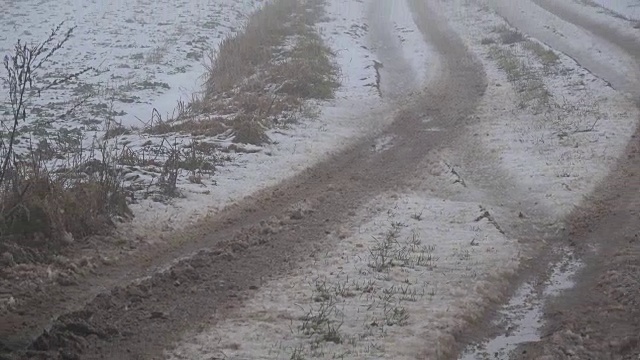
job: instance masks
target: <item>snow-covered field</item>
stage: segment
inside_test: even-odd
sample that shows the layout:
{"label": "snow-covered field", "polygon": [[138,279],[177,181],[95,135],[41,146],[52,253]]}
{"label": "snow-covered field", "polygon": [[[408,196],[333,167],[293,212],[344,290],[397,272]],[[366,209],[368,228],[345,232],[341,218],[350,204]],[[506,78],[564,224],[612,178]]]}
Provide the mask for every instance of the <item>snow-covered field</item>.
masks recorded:
{"label": "snow-covered field", "polygon": [[[65,135],[65,139],[83,141],[85,149],[91,147],[94,137],[104,134],[104,125],[145,128],[159,118],[152,116],[155,109],[164,120],[178,115],[178,102],[187,102],[201,90],[206,58],[224,37],[240,29],[249,14],[260,6],[261,1],[187,1],[181,2],[129,0],[105,3],[69,1],[64,2],[42,1],[5,2],[0,5],[0,19],[4,28],[0,37],[2,53],[9,53],[17,39],[38,42],[44,40],[51,29],[64,20],[67,26],[77,26],[72,36],[55,57],[53,64],[41,78],[45,84],[60,76],[91,66],[99,71],[86,73],[80,81],[43,93],[42,97],[34,98],[29,122],[23,129],[19,148],[25,149],[33,132],[44,137]],[[203,172],[198,182],[190,179],[191,173],[184,171],[179,175],[178,188],[183,197],[160,201],[144,194],[150,185],[157,184],[160,169],[126,166],[125,182],[138,191],[132,209],[136,217],[130,227],[142,234],[151,230],[169,230],[186,226],[211,211],[215,211],[259,189],[276,183],[298,172],[342,147],[359,135],[374,131],[391,119],[384,116],[384,105],[377,96],[373,51],[366,46],[367,32],[361,3],[334,1],[329,10],[331,21],[318,24],[317,29],[336,53],[342,73],[342,85],[334,101],[308,104],[309,111],[299,114],[297,124],[270,130],[268,134],[273,143],[263,147],[238,145],[239,150],[223,153],[217,150],[205,160],[216,166],[215,172]],[[133,131],[111,140],[112,146],[119,156],[130,153],[132,157],[154,159],[163,148],[176,145],[183,148],[195,140],[222,150],[231,144],[230,134],[195,139],[191,136],[175,134],[156,136]],[[412,29],[398,29],[398,35],[410,41],[416,37]],[[73,113],[63,119],[59,116],[80,103]],[[65,162],[53,160],[53,168]],[[224,166],[217,160],[224,157]],[[37,144],[39,136],[32,139]]]}
{"label": "snow-covered field", "polygon": [[315,253],[307,263],[301,264],[296,275],[268,283],[232,316],[184,342],[169,355],[174,359],[205,359],[214,356],[225,356],[232,359],[365,358],[408,359],[422,358],[435,359],[450,353],[455,341],[452,335],[474,321],[486,304],[486,299],[498,298],[504,289],[502,283],[496,279],[512,273],[518,266],[518,249],[495,225],[480,204],[443,200],[424,193],[384,194],[362,208],[356,216],[361,222],[336,234],[340,239],[327,239],[337,245],[328,250]]}
{"label": "snow-covered field", "polygon": [[[376,131],[391,121],[391,117],[386,115],[386,105],[379,98],[375,88],[376,74],[373,66],[375,55],[367,46],[367,28],[364,22],[363,4],[344,1],[332,1],[327,9],[328,21],[317,24],[317,30],[336,54],[336,60],[342,70],[341,87],[337,92],[334,100],[308,104],[315,114],[311,118],[302,114],[297,124],[267,131],[272,143],[261,147],[243,146],[249,152],[232,154],[231,161],[218,168],[213,178],[204,179],[203,184],[191,184],[185,179],[181,184],[185,198],[175,199],[169,204],[152,201],[145,201],[133,206],[138,218],[133,220],[136,228],[156,229],[159,223],[171,224],[168,229],[186,226],[209,212],[214,212],[262,188],[275,184],[301,171],[342,148],[361,135]],[[230,145],[230,139],[224,134],[217,138],[208,140],[223,146]]]}
{"label": "snow-covered field", "polygon": [[[84,126],[87,130],[101,124],[113,104],[114,119],[124,125],[141,127],[150,120],[154,107],[164,118],[173,115],[179,100],[187,101],[200,90],[201,78],[205,72],[205,59],[224,37],[241,28],[247,16],[262,3],[258,0],[223,0],[217,1],[199,0],[169,1],[121,0],[108,2],[96,0],[81,1],[75,0],[29,0],[25,1],[3,1],[0,5],[0,53],[9,55],[18,39],[29,42],[42,42],[53,28],[65,20],[64,28],[76,26],[72,37],[54,59],[55,63],[42,74],[42,81],[48,82],[62,75],[76,72],[87,67],[94,67],[98,71],[89,73],[78,82],[57,90],[45,92],[36,102],[32,113],[39,113],[39,120],[54,128],[73,128]],[[87,95],[92,97],[87,104],[64,121],[54,117],[56,111],[65,111]]]}
{"label": "snow-covered field", "polygon": [[[465,6],[461,0],[451,4],[442,2],[443,8],[453,20],[456,30],[467,39],[469,47],[482,57],[490,81],[489,90],[479,110],[480,121],[472,132],[483,136],[475,137],[486,151],[474,151],[466,162],[471,165],[478,160],[494,158],[510,178],[517,198],[529,199],[553,217],[565,215],[584,198],[607,173],[623,150],[637,124],[637,111],[632,101],[623,93],[613,89],[603,80],[582,67],[573,59],[556,50],[552,53],[534,38],[500,46],[501,52],[495,46],[501,42],[502,31],[509,36],[509,31],[504,20],[490,9],[490,4],[510,14],[520,13],[511,8],[512,1],[492,0],[485,2],[482,12],[474,6]],[[609,49],[606,44],[592,40],[570,44],[581,64],[587,62],[584,57],[593,54],[598,57]],[[575,29],[573,25],[560,22],[552,15],[540,11],[539,18],[529,22],[543,24],[548,20],[560,35]],[[617,63],[604,61],[603,73],[616,75],[621,68]],[[482,181],[500,183],[500,178],[489,178]],[[572,39],[583,39],[571,32]],[[527,2],[518,0],[525,7]]]}
{"label": "snow-covered field", "polygon": [[[504,235],[498,214],[505,212],[502,200],[526,198],[552,218],[566,215],[606,174],[635,128],[638,112],[630,101],[569,57],[531,39],[504,44],[502,38],[512,30],[491,8],[504,9],[526,0],[442,1],[437,10],[451,19],[452,25],[485,66],[489,87],[475,115],[477,119],[464,146],[429,155],[424,182],[431,188],[402,193],[382,194],[360,210],[353,223],[330,239],[336,246],[313,257],[294,275],[265,284],[236,314],[182,342],[169,356],[182,360],[220,356],[234,358],[301,358],[311,353],[321,358],[429,358],[450,352],[455,342],[453,335],[477,319],[483,308],[503,295],[504,278],[516,272],[523,249],[517,240]],[[204,73],[203,59],[224,37],[239,28],[248,14],[262,3],[258,0],[186,1],[179,2],[131,0],[110,2],[44,0],[0,3],[0,49],[6,54],[18,37],[41,40],[52,27],[65,18],[78,27],[56,61],[54,70],[43,78],[51,80],[86,66],[95,66],[100,72],[35,101],[33,130],[99,132],[110,110],[115,121],[125,126],[145,126],[155,108],[163,118],[171,117],[179,100],[186,100],[199,91],[199,81]],[[242,151],[231,151],[225,163],[196,183],[185,171],[177,182],[183,197],[161,202],[141,197],[131,206],[136,216],[130,227],[141,234],[181,228],[258,190],[286,179],[347,145],[363,133],[374,132],[393,120],[388,107],[376,89],[376,48],[370,44],[368,17],[373,1],[328,0],[326,20],[316,25],[318,31],[335,53],[342,72],[342,85],[333,101],[308,104],[310,111],[300,114],[298,123],[267,131],[272,143],[264,146],[236,146]],[[579,59],[589,56],[590,64],[608,75],[632,65],[628,58],[609,55],[618,50],[589,39],[585,34],[533,7],[533,22],[549,21],[548,32],[531,34]],[[415,74],[417,84],[427,82],[436,59],[415,25],[406,1],[394,1],[388,14],[389,30]],[[165,142],[165,137],[132,133],[115,139],[124,148],[139,152],[149,143]],[[128,172],[127,181],[142,188],[158,175],[139,169]],[[196,139],[223,149],[231,144],[228,134]],[[57,116],[85,96],[90,98],[75,114],[60,120]],[[468,188],[453,184],[448,160],[454,161]],[[380,138],[374,149],[383,152],[393,138]],[[190,136],[176,136],[170,140],[187,145],[195,139]],[[478,196],[489,184],[502,193]],[[475,169],[476,164],[491,164],[488,170]],[[600,17],[594,7],[581,8]],[[559,32],[572,41],[557,40]],[[527,74],[526,83],[516,74]]]}

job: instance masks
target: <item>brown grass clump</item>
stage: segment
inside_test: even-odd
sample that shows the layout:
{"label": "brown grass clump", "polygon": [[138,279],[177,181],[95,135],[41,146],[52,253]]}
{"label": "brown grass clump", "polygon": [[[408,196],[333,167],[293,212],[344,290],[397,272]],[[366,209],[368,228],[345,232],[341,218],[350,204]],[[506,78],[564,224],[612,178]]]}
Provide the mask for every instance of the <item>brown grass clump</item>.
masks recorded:
{"label": "brown grass clump", "polygon": [[[104,169],[88,169],[102,165],[98,162],[85,163],[85,170],[80,173],[80,169],[61,174],[50,174],[44,171],[36,171],[32,168],[25,168],[6,182],[0,197],[3,209],[0,221],[0,231],[2,242],[13,240],[23,246],[31,246],[52,248],[68,244],[71,239],[82,239],[88,236],[107,233],[115,227],[111,219],[114,215],[126,217],[131,215],[123,192],[117,183],[113,182],[116,174],[106,174]],[[98,171],[82,180],[81,176],[92,170]]]}
{"label": "brown grass clump", "polygon": [[243,31],[228,37],[222,43],[217,52],[211,54],[203,97],[193,102],[190,108],[196,112],[223,115],[233,115],[220,122],[210,121],[189,121],[177,126],[160,125],[154,132],[185,131],[201,134],[209,127],[214,128],[221,133],[229,128],[233,129],[234,141],[261,144],[269,141],[265,133],[270,127],[289,122],[287,118],[300,111],[306,99],[331,99],[336,88],[340,86],[338,67],[332,60],[334,55],[316,32],[313,25],[323,17],[324,0],[314,0],[303,2],[295,0],[277,0],[268,3],[260,10],[251,15]]}
{"label": "brown grass clump", "polygon": [[257,145],[269,142],[269,137],[265,134],[266,129],[259,119],[257,119],[244,115],[245,116],[240,116],[234,120],[233,125],[234,136],[233,143],[243,143]]}
{"label": "brown grass clump", "polygon": [[[48,90],[49,86],[37,87],[38,74],[70,37],[74,27],[62,33],[60,23],[43,43],[29,45],[18,40],[12,54],[5,56],[3,64],[5,70],[8,95],[7,107],[11,109],[10,119],[3,119],[3,125],[0,129],[0,178],[0,253],[10,249],[36,247],[35,251],[56,249],[61,246],[94,234],[102,234],[113,228],[112,216],[131,216],[115,165],[104,142],[89,150],[91,154],[101,153],[100,161],[83,155],[81,138],[62,140],[66,136],[59,136],[58,146],[54,149],[45,139],[38,144],[18,151],[16,147],[21,125],[29,121],[29,92],[37,88],[39,92]],[[55,158],[67,160],[70,166],[52,171],[47,167],[48,161]],[[60,85],[83,74],[92,69],[88,68],[74,74],[69,74],[53,83]],[[44,251],[45,256],[56,252]]]}

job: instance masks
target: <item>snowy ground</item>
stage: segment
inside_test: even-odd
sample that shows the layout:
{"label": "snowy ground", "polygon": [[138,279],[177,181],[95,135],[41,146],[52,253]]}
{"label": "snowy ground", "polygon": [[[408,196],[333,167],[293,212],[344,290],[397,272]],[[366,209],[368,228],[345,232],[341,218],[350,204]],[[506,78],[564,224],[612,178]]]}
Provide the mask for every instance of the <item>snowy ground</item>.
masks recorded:
{"label": "snowy ground", "polygon": [[[554,217],[564,215],[582,200],[606,174],[624,148],[635,128],[637,120],[637,111],[632,101],[624,94],[613,89],[604,81],[583,68],[574,60],[557,51],[547,52],[548,48],[534,38],[502,45],[502,36],[509,36],[505,21],[489,9],[489,4],[497,2],[500,9],[509,9],[510,1],[490,1],[485,3],[480,13],[475,6],[466,6],[457,1],[448,7],[443,3],[443,8],[454,21],[455,29],[468,39],[468,46],[482,57],[490,82],[488,93],[479,111],[480,120],[473,132],[486,151],[474,151],[467,161],[470,165],[479,159],[495,158],[524,198],[531,198]],[[585,41],[571,44],[579,52],[587,49],[598,56],[606,51],[606,44]],[[554,22],[558,32],[564,33],[566,28],[572,29],[573,25]],[[500,179],[480,179],[500,183]],[[534,21],[540,23],[544,17]]]}
{"label": "snowy ground", "polygon": [[[467,140],[473,155],[449,149],[427,169],[426,178],[433,190],[382,195],[360,210],[352,226],[341,231],[339,245],[315,256],[293,276],[268,283],[232,317],[186,340],[168,355],[174,358],[194,359],[222,355],[231,358],[295,358],[303,355],[394,358],[432,357],[450,352],[455,340],[451,335],[473,321],[487,304],[502,294],[504,278],[517,270],[521,248],[517,240],[506,237],[494,215],[494,205],[478,201],[476,185],[497,184],[506,181],[554,217],[565,215],[606,173],[634,129],[637,113],[631,102],[562,53],[553,53],[533,40],[503,44],[502,33],[509,35],[507,23],[490,10],[490,4],[510,4],[508,0],[470,2],[442,1],[438,10],[447,15],[454,27],[483,62],[490,85],[476,115],[480,117]],[[198,54],[215,45],[221,37],[235,30],[258,1],[187,2],[175,3],[132,1],[106,5],[69,2],[57,5],[52,16],[32,1],[4,3],[0,17],[7,28],[2,34],[25,34],[38,39],[58,21],[79,11],[87,16],[75,18],[79,25],[59,69],[67,71],[94,64],[111,69],[76,89],[63,89],[52,96],[63,98],[78,91],[94,91],[92,87],[117,89],[114,105],[120,121],[129,126],[148,117],[154,107],[164,116],[171,113],[177,100],[191,95],[203,70]],[[315,104],[318,116],[301,115],[299,123],[268,132],[274,143],[262,147],[244,146],[242,152],[231,152],[229,161],[198,183],[190,182],[184,173],[179,182],[184,197],[167,203],[142,198],[132,207],[136,216],[133,225],[139,231],[180,228],[257,190],[283,180],[337,150],[364,132],[374,132],[392,119],[375,88],[374,50],[367,44],[367,15],[371,1],[329,0],[327,19],[316,27],[335,52],[343,74],[342,86],[333,102]],[[433,56],[416,28],[405,1],[397,1],[392,8],[391,23],[407,60],[414,66],[418,79],[426,81]],[[610,66],[606,57],[612,50],[601,44],[578,41],[571,45],[576,57],[600,49],[602,67]],[[133,149],[143,149],[143,143],[165,141],[161,138],[134,134],[121,136],[118,141]],[[506,179],[496,179],[481,171],[474,175],[473,165],[494,162]],[[453,184],[450,169],[442,159],[459,163],[468,188]],[[82,124],[83,115],[51,126],[75,128],[100,124]],[[147,183],[152,175],[138,170],[130,172],[129,182]],[[225,147],[231,144],[227,136],[197,140]],[[553,23],[555,30],[573,34],[567,24]],[[392,139],[382,138],[374,149],[382,152]],[[16,39],[6,37],[0,44],[5,52]],[[40,14],[40,21],[35,24],[15,19],[38,19],[29,13]],[[43,108],[51,107],[49,98],[39,102]],[[455,192],[455,201],[443,196]],[[516,75],[528,74],[526,83]],[[192,137],[177,139],[189,144]]]}
{"label": "snowy ground", "polygon": [[451,334],[462,329],[479,314],[487,298],[498,297],[502,290],[494,278],[510,274],[516,269],[518,249],[484,214],[480,204],[442,200],[423,193],[406,194],[384,194],[363,207],[357,216],[362,222],[337,234],[342,240],[329,240],[338,245],[329,250],[315,253],[307,263],[301,265],[296,275],[267,284],[233,316],[188,340],[172,352],[169,357],[175,359],[205,359],[214,356],[223,356],[230,359],[349,358],[415,359],[417,354],[422,358],[437,358],[450,352],[455,340]]}
{"label": "snowy ground", "polygon": [[[6,28],[0,39],[0,48],[7,53],[18,38],[41,41],[58,22],[68,20],[68,26],[77,25],[72,37],[55,59],[56,73],[70,73],[87,66],[95,66],[100,72],[84,78],[81,82],[47,92],[47,97],[35,98],[30,123],[23,129],[22,140],[28,140],[29,132],[58,138],[57,133],[70,142],[83,141],[85,149],[93,146],[93,137],[103,135],[105,121],[111,114],[111,124],[145,128],[152,119],[153,108],[164,120],[178,114],[178,101],[186,101],[198,93],[204,71],[204,57],[227,35],[240,28],[248,13],[257,8],[261,1],[201,1],[176,3],[130,0],[107,4],[96,2],[82,4],[70,0],[50,8],[34,1],[3,3],[0,15]],[[269,131],[272,144],[262,147],[238,145],[238,150],[218,151],[232,145],[228,133],[213,137],[196,138],[181,135],[155,136],[136,131],[113,138],[110,145],[119,156],[131,154],[132,163],[142,159],[150,164],[166,155],[167,149],[174,146],[184,149],[195,141],[214,150],[201,161],[209,167],[216,167],[215,171],[180,172],[178,187],[183,197],[169,200],[146,195],[151,185],[157,185],[161,166],[126,166],[125,184],[136,190],[132,229],[141,233],[154,229],[169,230],[186,226],[211,211],[215,211],[259,189],[276,183],[294,174],[342,147],[359,135],[375,131],[391,119],[384,116],[385,106],[378,98],[373,50],[366,45],[368,32],[365,22],[365,2],[333,1],[328,9],[330,21],[317,24],[318,31],[336,53],[342,73],[342,86],[333,101],[309,104],[308,111],[298,115],[298,123]],[[410,55],[419,70],[427,61],[428,52],[406,9],[394,17],[397,37],[414,53]],[[86,96],[88,101],[63,120],[58,117]],[[54,160],[50,166],[69,166],[70,159]],[[45,82],[55,78],[55,72],[42,76]],[[25,148],[29,142],[22,141],[19,147]]]}
{"label": "snowy ground", "polygon": [[[174,359],[194,359],[218,356],[236,359],[257,358],[387,358],[391,359],[434,358],[450,353],[455,342],[453,335],[475,321],[483,309],[504,295],[505,278],[516,271],[522,256],[527,256],[527,248],[503,234],[500,224],[506,218],[495,214],[515,213],[509,198],[527,199],[549,218],[556,220],[565,215],[591,191],[620,154],[636,124],[637,112],[629,99],[561,53],[552,51],[534,39],[518,38],[516,42],[502,41],[515,34],[505,21],[489,9],[488,3],[472,4],[462,1],[441,2],[438,9],[450,18],[454,27],[483,62],[490,85],[477,113],[479,118],[465,142],[467,151],[454,148],[432,154],[424,177],[417,180],[428,188],[417,192],[382,195],[361,209],[352,226],[337,234],[331,250],[316,254],[293,275],[267,284],[234,315],[211,328],[189,337],[167,356]],[[477,201],[482,187],[487,186],[500,189],[489,204]],[[392,139],[381,137],[375,147],[382,152]],[[493,163],[497,169],[473,171],[475,165]],[[453,163],[460,165],[454,177],[449,166]],[[577,49],[594,45],[584,43],[575,45]],[[524,218],[530,209],[522,208]],[[466,179],[466,188],[458,182]]]}
{"label": "snowy ground", "polygon": [[617,15],[630,20],[636,21],[640,21],[640,1],[636,0],[583,0],[584,3],[597,5],[614,13]]}
{"label": "snowy ground", "polygon": [[[150,120],[154,107],[165,118],[173,114],[179,100],[187,101],[200,90],[201,78],[205,72],[204,60],[225,36],[241,28],[248,14],[261,5],[259,0],[221,0],[167,1],[126,0],[107,2],[93,0],[85,1],[69,0],[57,1],[51,0],[3,1],[0,5],[0,54],[10,53],[18,39],[30,42],[42,42],[52,29],[64,20],[66,26],[77,26],[72,37],[55,58],[55,65],[42,76],[43,81],[52,81],[57,76],[76,72],[87,67],[96,67],[97,73],[89,73],[78,83],[47,93],[35,100],[36,107],[32,112],[39,112],[38,120],[47,124],[46,128],[76,128],[80,125],[88,129],[102,124],[112,102],[116,121],[124,125],[141,127]],[[79,111],[62,121],[53,117],[59,111],[63,112],[86,95],[94,97]]]}

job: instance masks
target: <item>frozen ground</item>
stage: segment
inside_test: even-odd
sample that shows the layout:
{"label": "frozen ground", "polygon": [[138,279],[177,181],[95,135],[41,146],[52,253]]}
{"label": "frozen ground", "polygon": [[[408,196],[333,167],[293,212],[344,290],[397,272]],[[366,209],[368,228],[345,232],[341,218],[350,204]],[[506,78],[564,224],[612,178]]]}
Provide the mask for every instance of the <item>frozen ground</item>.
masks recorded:
{"label": "frozen ground", "polygon": [[327,251],[316,251],[308,262],[301,264],[295,275],[268,283],[231,317],[188,339],[169,354],[171,359],[203,359],[220,356],[232,359],[365,358],[403,359],[440,358],[449,354],[455,341],[452,335],[477,319],[487,300],[501,296],[503,282],[496,280],[513,273],[518,264],[518,246],[503,235],[490,218],[482,216],[486,210],[480,204],[442,200],[423,193],[383,194],[361,209],[353,226],[331,235],[341,239],[328,240],[338,245]]}
{"label": "frozen ground", "polygon": [[[534,39],[524,39],[508,44],[502,44],[502,37],[511,35],[504,20],[490,9],[489,4],[497,4],[498,8],[513,13],[510,1],[493,0],[473,6],[461,1],[441,2],[442,7],[454,21],[454,26],[468,41],[468,45],[481,57],[490,80],[488,92],[478,112],[480,119],[473,131],[474,137],[485,150],[475,151],[466,160],[470,166],[481,159],[494,158],[516,186],[513,190],[524,199],[529,199],[553,217],[561,217],[578,205],[583,199],[608,172],[624,148],[635,128],[637,120],[637,111],[631,100],[582,67],[574,60],[557,51],[547,52],[548,48]],[[593,41],[571,43],[576,52],[588,51],[598,57],[607,52],[607,45]],[[574,29],[570,24],[555,22],[556,31],[563,34]],[[498,183],[503,181],[492,174],[477,180]],[[533,21],[540,23],[547,18],[542,17]],[[549,21],[556,21],[549,16]]]}
{"label": "frozen ground", "polygon": [[[489,10],[489,3],[474,4],[462,1],[441,1],[437,10],[445,14],[473,51],[481,58],[489,81],[489,87],[477,113],[478,118],[463,146],[431,155],[426,176],[418,180],[431,188],[431,192],[388,194],[379,197],[361,209],[353,225],[333,235],[331,250],[317,253],[292,276],[268,283],[232,316],[209,328],[188,337],[167,355],[175,359],[196,359],[218,356],[236,359],[257,358],[387,358],[392,359],[437,358],[451,352],[455,343],[454,335],[475,321],[485,308],[502,297],[506,278],[517,270],[521,256],[527,256],[527,247],[504,235],[500,226],[505,210],[526,218],[530,208],[513,209],[509,199],[527,199],[554,221],[572,211],[607,173],[627,142],[636,124],[637,112],[629,99],[561,53],[552,51],[534,39],[519,38],[501,17]],[[517,323],[525,336],[537,336],[540,303],[536,303],[530,323]],[[498,190],[489,205],[477,201],[480,187],[487,186]],[[375,151],[385,151],[393,142],[393,137],[382,137],[374,146]],[[574,45],[579,51],[604,44],[583,43]],[[514,340],[510,338],[494,346],[502,352]],[[477,169],[478,164],[497,164],[497,169]],[[516,35],[514,42],[502,41]]]}
{"label": "frozen ground", "polygon": [[[152,119],[152,110],[156,109],[162,120],[176,115],[178,101],[187,101],[199,91],[204,69],[204,57],[227,35],[240,28],[249,13],[260,5],[260,1],[234,1],[152,2],[129,0],[106,4],[69,1],[53,4],[32,1],[3,3],[0,15],[6,28],[0,39],[0,48],[7,53],[18,38],[41,41],[60,20],[77,26],[72,37],[55,59],[55,71],[43,75],[43,81],[50,81],[60,74],[74,72],[86,66],[95,66],[99,72],[87,74],[81,82],[48,92],[46,96],[34,99],[32,120],[23,130],[23,140],[28,138],[28,131],[64,139],[68,143],[83,142],[85,149],[93,146],[93,135],[102,136],[106,120],[111,126],[146,127]],[[202,161],[216,166],[215,171],[181,172],[177,186],[183,197],[169,200],[150,194],[148,190],[157,184],[163,166],[125,166],[125,182],[135,193],[133,228],[142,233],[150,229],[170,230],[188,225],[210,211],[215,211],[263,187],[274,184],[303,169],[350,142],[355,136],[375,131],[389,120],[376,90],[375,55],[367,43],[366,7],[370,2],[332,1],[328,8],[328,22],[318,23],[318,31],[336,53],[342,73],[342,86],[332,102],[309,104],[307,111],[299,115],[297,124],[271,130],[268,135],[274,143],[262,147],[238,145],[235,150],[215,151]],[[185,148],[194,142],[225,150],[231,143],[228,132],[217,137],[153,136],[134,131],[114,138],[109,144],[119,156],[131,154],[132,162],[141,160],[153,164],[156,159],[162,160],[171,147]],[[394,7],[393,22],[398,39],[405,44],[403,48],[417,70],[425,68],[430,54],[405,7]],[[63,119],[59,116],[86,97],[85,103]],[[51,166],[69,166],[72,160],[53,160]],[[29,142],[23,141],[19,146],[26,147]]]}
{"label": "frozen ground", "polygon": [[636,0],[583,0],[584,3],[589,4],[594,4],[599,6],[627,19],[635,21],[640,21],[640,1]]}

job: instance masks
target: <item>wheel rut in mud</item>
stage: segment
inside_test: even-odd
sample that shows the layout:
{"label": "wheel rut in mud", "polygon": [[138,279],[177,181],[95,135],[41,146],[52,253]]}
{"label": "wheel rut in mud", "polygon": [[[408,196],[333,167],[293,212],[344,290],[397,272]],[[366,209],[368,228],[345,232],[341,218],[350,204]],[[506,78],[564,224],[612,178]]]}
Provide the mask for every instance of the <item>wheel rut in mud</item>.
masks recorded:
{"label": "wheel rut in mud", "polygon": [[[540,320],[544,321],[541,333],[511,338],[518,346],[503,342],[504,338],[500,336],[485,344],[475,354],[486,353],[486,358],[515,359],[637,359],[640,351],[640,228],[640,132],[637,128],[623,155],[607,177],[600,184],[589,198],[564,221],[568,224],[568,232],[553,245],[579,257],[581,265],[576,271],[573,287],[553,296],[544,296],[545,306],[535,311],[542,311],[542,319],[537,319],[533,325],[534,332],[538,330]],[[640,56],[640,41],[611,26],[582,15],[570,7],[579,5],[564,4],[548,0],[530,0],[535,4],[566,22],[576,26],[620,49],[635,60],[634,73],[622,74],[610,65],[603,67],[595,59],[576,59],[583,64],[597,64],[596,73],[617,88],[638,99],[640,92],[638,60]],[[530,35],[544,34],[545,23],[534,24],[514,15],[509,21],[513,26]],[[554,49],[571,53],[575,49],[564,49],[560,46]],[[490,345],[504,346],[498,350]],[[549,269],[540,269],[541,274]],[[508,348],[514,351],[503,351]]]}
{"label": "wheel rut in mud", "polygon": [[[9,340],[5,345],[15,357],[51,356],[88,358],[156,358],[183,333],[199,324],[213,324],[216,318],[233,309],[265,280],[296,267],[297,262],[323,243],[353,211],[377,194],[405,186],[404,179],[410,178],[429,151],[450,142],[461,132],[485,90],[486,82],[482,67],[446,23],[428,8],[424,1],[412,0],[411,5],[421,31],[443,58],[440,72],[424,91],[411,97],[399,106],[392,125],[382,134],[395,136],[395,145],[382,152],[370,152],[372,139],[365,139],[285,183],[268,189],[177,236],[171,247],[158,248],[99,274],[107,279],[100,282],[108,288],[75,310],[60,316],[45,333],[32,342],[33,331],[15,332],[3,325],[0,338]],[[33,318],[18,317],[12,320],[15,325],[22,321],[31,325],[23,328],[41,329],[47,325],[51,310],[47,311],[47,303],[30,309]],[[445,131],[436,132],[422,131],[428,126],[426,122]],[[91,287],[78,287],[77,292]]]}
{"label": "wheel rut in mud", "polygon": [[[616,167],[595,193],[595,195],[571,221],[573,226],[568,242],[583,254],[584,270],[578,273],[575,287],[550,303],[546,311],[547,324],[540,342],[525,345],[515,351],[513,359],[537,359],[545,356],[556,359],[582,358],[603,359],[637,359],[640,354],[640,171],[640,129],[638,129]],[[546,0],[532,0],[537,4],[564,20],[582,28],[622,49],[636,60],[635,76],[628,74],[627,83],[620,85],[636,99],[640,98],[640,82],[636,80],[640,72],[640,41],[603,24],[573,12],[569,9]]]}

